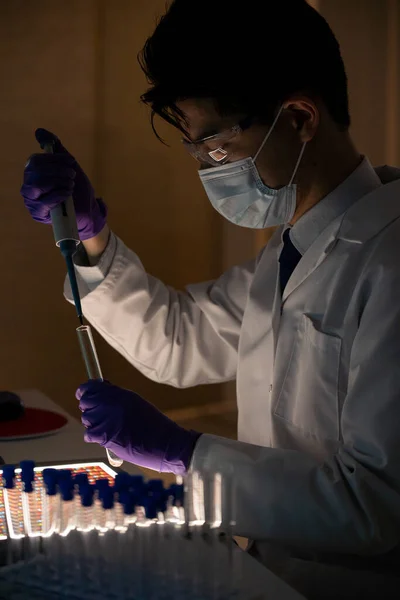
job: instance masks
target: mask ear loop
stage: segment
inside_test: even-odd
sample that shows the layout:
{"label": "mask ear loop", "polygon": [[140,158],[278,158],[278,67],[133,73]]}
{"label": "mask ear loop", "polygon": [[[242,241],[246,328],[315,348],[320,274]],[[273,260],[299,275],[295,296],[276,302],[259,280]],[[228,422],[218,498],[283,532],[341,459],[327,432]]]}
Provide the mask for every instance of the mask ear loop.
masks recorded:
{"label": "mask ear loop", "polygon": [[253,159],[254,163],[256,161],[265,144],[269,138],[281,114],[283,109],[283,105],[282,105],[279,110],[270,128],[262,142],[260,147],[256,153]]}
{"label": "mask ear loop", "polygon": [[293,182],[300,164],[301,160],[303,156],[304,152],[307,142],[304,142],[301,149],[299,156],[294,169],[293,174],[288,185],[292,185]]}

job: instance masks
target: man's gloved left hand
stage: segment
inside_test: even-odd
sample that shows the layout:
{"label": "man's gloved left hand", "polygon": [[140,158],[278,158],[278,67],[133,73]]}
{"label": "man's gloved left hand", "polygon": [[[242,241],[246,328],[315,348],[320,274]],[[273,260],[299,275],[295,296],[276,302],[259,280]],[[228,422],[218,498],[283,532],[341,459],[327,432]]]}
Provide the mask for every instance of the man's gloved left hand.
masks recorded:
{"label": "man's gloved left hand", "polygon": [[99,444],[109,449],[122,459],[140,466],[162,472],[169,472],[181,475],[187,471],[199,433],[182,428],[167,417],[154,406],[135,393],[113,385],[106,381],[91,380],[79,387],[76,394],[82,414],[82,422],[86,429],[85,441]]}

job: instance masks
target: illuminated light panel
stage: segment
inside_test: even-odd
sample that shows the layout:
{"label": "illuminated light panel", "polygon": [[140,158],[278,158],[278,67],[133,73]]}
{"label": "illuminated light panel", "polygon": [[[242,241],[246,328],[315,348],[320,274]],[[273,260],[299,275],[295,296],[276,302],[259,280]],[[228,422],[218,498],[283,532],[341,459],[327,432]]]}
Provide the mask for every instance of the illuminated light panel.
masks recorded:
{"label": "illuminated light panel", "polygon": [[[72,471],[74,476],[79,473],[86,472],[88,476],[89,482],[91,485],[98,479],[107,478],[112,485],[117,472],[103,462],[89,462],[85,463],[58,464],[35,467],[35,479],[34,484],[36,490],[41,490],[43,486],[42,471],[47,468],[64,469],[68,469]],[[0,487],[0,540],[7,538],[7,530],[3,490],[3,484]],[[20,525],[23,526],[22,494],[23,488],[20,474],[22,469],[16,467],[15,472],[16,476],[15,481],[16,488],[20,491],[18,506],[17,508]],[[37,507],[35,518],[36,525],[41,525],[42,521],[42,508],[40,502]],[[0,468],[0,476],[2,476],[2,471]]]}

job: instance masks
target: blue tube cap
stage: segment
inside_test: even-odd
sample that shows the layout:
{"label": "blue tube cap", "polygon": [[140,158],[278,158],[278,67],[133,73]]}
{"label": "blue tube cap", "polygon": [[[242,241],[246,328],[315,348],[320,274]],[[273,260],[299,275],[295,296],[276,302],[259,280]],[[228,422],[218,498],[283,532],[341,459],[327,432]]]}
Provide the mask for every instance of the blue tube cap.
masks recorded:
{"label": "blue tube cap", "polygon": [[167,490],[167,494],[168,496],[172,496],[174,501],[174,504],[179,503],[179,504],[183,504],[184,496],[184,486],[181,484],[171,484],[169,490]]}
{"label": "blue tube cap", "polygon": [[143,491],[145,486],[144,479],[143,475],[130,475],[129,488],[140,495]]}
{"label": "blue tube cap", "polygon": [[63,501],[71,501],[73,498],[73,485],[72,481],[61,481],[59,485],[60,491],[61,496]]}
{"label": "blue tube cap", "polygon": [[49,481],[53,482],[58,480],[58,470],[53,468],[44,468],[42,472],[42,477],[45,484]]}
{"label": "blue tube cap", "polygon": [[45,486],[46,488],[46,494],[49,496],[55,496],[57,493],[57,485],[56,481],[48,481]]}
{"label": "blue tube cap", "polygon": [[131,475],[129,476],[130,480],[130,485],[132,488],[137,487],[143,487],[144,485],[144,479],[143,475]]}
{"label": "blue tube cap", "polygon": [[155,500],[151,498],[145,498],[142,505],[144,506],[146,514],[147,519],[155,519],[157,516],[157,504]]}
{"label": "blue tube cap", "polygon": [[82,506],[87,507],[93,506],[94,486],[88,485],[82,487],[82,490],[80,491],[81,497],[81,502]]}
{"label": "blue tube cap", "polygon": [[110,489],[109,482],[109,480],[105,478],[100,478],[102,479],[97,479],[95,482],[95,488],[97,489],[100,500],[101,499],[105,490]]}
{"label": "blue tube cap", "polygon": [[122,504],[128,503],[130,501],[134,501],[135,497],[136,499],[136,494],[133,492],[129,490],[122,490],[119,494],[119,502]]}
{"label": "blue tube cap", "polygon": [[163,497],[157,498],[156,504],[157,512],[166,512],[167,508],[167,501],[164,495]]}
{"label": "blue tube cap", "polygon": [[42,473],[43,480],[46,490],[46,494],[52,496],[56,495],[57,491],[58,473],[57,469],[48,468],[43,470]]}
{"label": "blue tube cap", "polygon": [[32,481],[28,480],[23,480],[23,491],[27,493],[32,493],[33,491],[33,486]]}
{"label": "blue tube cap", "polygon": [[2,468],[3,473],[2,474],[4,482],[4,487],[8,489],[12,489],[15,485],[15,480],[14,482],[15,474],[15,466],[13,465],[4,465]]}
{"label": "blue tube cap", "polygon": [[74,478],[74,484],[78,486],[79,488],[79,492],[81,492],[81,488],[89,484],[88,476],[86,472],[80,472],[82,473],[77,473]]}
{"label": "blue tube cap", "polygon": [[115,476],[114,483],[114,491],[117,492],[121,492],[122,490],[129,489],[130,481],[130,476],[128,473],[124,472],[120,472]]}
{"label": "blue tube cap", "polygon": [[[28,484],[29,489],[33,481],[35,476],[34,471],[35,466],[35,462],[31,460],[25,460],[20,462],[21,474],[21,480],[24,484]],[[31,491],[33,490],[25,489],[25,491]]]}
{"label": "blue tube cap", "polygon": [[[30,460],[20,461],[21,473],[21,480],[25,486],[24,491],[32,491],[31,486],[35,476],[34,472],[35,462]],[[25,489],[27,485],[28,489]]]}
{"label": "blue tube cap", "polygon": [[160,479],[155,479],[148,481],[147,486],[147,487],[150,492],[157,493],[162,493],[164,490],[164,484],[162,480]]}
{"label": "blue tube cap", "polygon": [[66,481],[72,481],[73,473],[72,475],[72,470],[68,469],[59,469],[58,472],[58,477],[59,481],[65,480]]}
{"label": "blue tube cap", "polygon": [[20,467],[23,473],[26,472],[32,471],[33,472],[36,465],[34,461],[30,460],[24,460],[20,462]]}
{"label": "blue tube cap", "polygon": [[114,505],[114,496],[113,489],[109,487],[102,489],[102,496],[101,498],[102,502],[102,506],[104,510],[112,509]]}
{"label": "blue tube cap", "polygon": [[136,496],[132,491],[125,490],[120,492],[120,501],[123,506],[124,512],[124,514],[129,515],[133,514],[135,512]]}

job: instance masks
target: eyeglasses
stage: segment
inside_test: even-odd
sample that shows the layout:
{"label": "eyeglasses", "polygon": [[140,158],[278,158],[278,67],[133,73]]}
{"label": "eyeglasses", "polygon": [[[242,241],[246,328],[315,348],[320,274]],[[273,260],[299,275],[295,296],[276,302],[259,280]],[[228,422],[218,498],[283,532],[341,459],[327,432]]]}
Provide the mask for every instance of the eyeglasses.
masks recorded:
{"label": "eyeglasses", "polygon": [[221,164],[227,161],[229,157],[229,153],[225,150],[223,146],[252,125],[255,119],[254,117],[246,117],[231,128],[216,134],[199,139],[193,142],[183,139],[181,141],[188,152],[197,160],[202,163],[207,163],[214,166]]}

